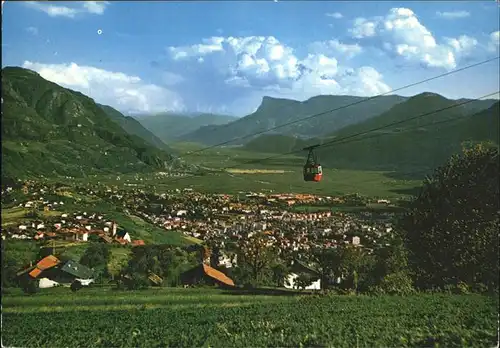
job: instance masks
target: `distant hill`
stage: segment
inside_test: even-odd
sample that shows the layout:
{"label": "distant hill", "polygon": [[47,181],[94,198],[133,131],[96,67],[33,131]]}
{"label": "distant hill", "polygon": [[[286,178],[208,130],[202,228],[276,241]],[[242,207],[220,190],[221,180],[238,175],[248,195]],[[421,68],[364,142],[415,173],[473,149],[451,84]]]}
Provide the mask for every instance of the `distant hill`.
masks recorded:
{"label": "distant hill", "polygon": [[111,119],[104,110],[90,98],[80,93],[62,87],[46,80],[33,71],[17,67],[7,67],[2,69],[2,177],[21,177],[59,174],[69,176],[80,176],[98,172],[132,172],[169,169],[174,162],[173,156],[147,143],[140,137],[126,133],[121,126]]}
{"label": "distant hill", "polygon": [[252,140],[243,146],[243,149],[254,152],[269,153],[277,153],[275,154],[285,153],[297,150],[302,149],[307,146],[314,144],[320,143],[322,140],[318,138],[303,139],[295,137],[283,135],[275,134],[268,135],[264,134]]}
{"label": "distant hill", "polygon": [[174,151],[169,147],[160,139],[156,136],[150,131],[145,128],[139,121],[134,118],[129,116],[125,116],[115,109],[106,105],[96,104],[102,108],[111,119],[119,124],[127,133],[138,136],[144,140],[148,143],[162,150],[167,151],[172,153]]}
{"label": "distant hill", "polygon": [[[342,143],[341,139],[345,137],[439,109],[455,105],[461,102],[447,99],[437,94],[423,93],[397,105],[387,112],[358,124],[346,127],[322,139],[314,138],[306,140],[280,135],[263,135],[251,141],[244,146],[245,150],[272,153],[284,153],[301,149],[312,144],[320,144],[337,138],[340,142],[317,150],[320,161],[325,167],[373,170],[409,171],[431,169],[441,165],[455,153],[460,152],[463,144],[467,142],[490,141],[499,144],[499,102],[492,100],[481,103],[473,102],[391,127],[349,139]],[[490,107],[479,112],[472,111],[491,104]]]}
{"label": "distant hill", "polygon": [[164,142],[172,142],[191,132],[195,131],[202,127],[214,125],[225,125],[237,119],[236,117],[224,115],[210,114],[192,114],[186,115],[167,113],[151,115],[141,115],[136,117],[141,124]]}
{"label": "distant hill", "polygon": [[[433,112],[437,110],[457,105],[467,101],[466,99],[454,100],[448,99],[438,94],[425,92],[410,98],[387,111],[377,116],[360,123],[351,125],[329,134],[329,136],[339,137],[369,130],[420,115]],[[478,100],[446,110],[397,125],[390,128],[381,130],[381,132],[396,131],[421,124],[426,124],[434,120],[440,120],[473,114],[490,107],[497,101],[494,100]]]}
{"label": "distant hill", "polygon": [[[236,139],[304,118],[308,116],[345,106],[368,99],[365,97],[321,95],[302,102],[294,100],[264,97],[258,109],[253,113],[224,126],[211,126],[203,127],[191,133],[182,136],[181,140],[211,145],[235,139],[231,144],[239,144],[249,142],[249,138],[240,141]],[[405,97],[395,96],[382,96],[382,97],[355,105],[333,112],[280,128],[271,133],[292,136],[300,138],[307,138],[323,136],[348,125],[357,123],[378,115],[388,110],[393,106],[405,100]]]}
{"label": "distant hill", "polygon": [[[499,144],[499,103],[491,100],[484,104],[491,104],[489,108],[476,113],[470,112],[483,101],[469,103],[468,107],[460,106],[414,120],[395,126],[347,140],[344,144],[340,143],[327,147],[318,149],[318,154],[322,162],[329,167],[346,167],[359,169],[410,170],[418,168],[434,168],[443,164],[452,155],[461,151],[462,146],[465,142],[492,141]],[[379,116],[359,124],[347,127],[333,134],[333,139],[347,136],[385,125],[395,121],[426,113],[460,103],[434,94],[425,93],[411,98]]]}

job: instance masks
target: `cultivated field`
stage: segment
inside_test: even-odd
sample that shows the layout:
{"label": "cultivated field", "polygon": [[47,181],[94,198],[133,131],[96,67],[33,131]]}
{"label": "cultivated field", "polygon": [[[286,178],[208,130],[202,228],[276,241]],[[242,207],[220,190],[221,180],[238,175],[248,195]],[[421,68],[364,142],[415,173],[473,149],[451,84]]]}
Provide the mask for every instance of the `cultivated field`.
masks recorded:
{"label": "cultivated field", "polygon": [[[181,178],[164,177],[142,174],[138,180],[137,175],[116,175],[82,179],[71,179],[72,183],[93,181],[115,185],[123,187],[124,183],[131,184],[130,188],[144,188],[149,187],[161,190],[191,188],[200,192],[233,194],[242,191],[280,192],[303,193],[326,195],[339,195],[355,193],[372,197],[396,198],[414,193],[416,188],[422,183],[421,178],[402,179],[400,173],[396,179],[394,173],[381,171],[367,171],[331,168],[324,168],[323,180],[319,183],[303,182],[302,172],[305,158],[291,155],[265,160],[270,154],[255,153],[236,148],[217,148],[201,152],[188,154],[184,156],[185,161],[191,163],[218,170],[225,170],[201,176],[188,176]],[[182,154],[203,148],[200,145],[182,143],[170,145]]]}
{"label": "cultivated field", "polygon": [[326,346],[349,347],[442,346],[470,346],[493,347],[497,341],[497,299],[476,295],[423,295],[403,297],[333,296],[277,296],[233,294],[211,289],[154,289],[131,292],[97,288],[84,289],[77,293],[59,288],[46,290],[31,296],[14,293],[3,295],[3,314],[2,342],[4,346],[30,347],[123,346],[216,346],[220,347],[243,346]]}
{"label": "cultivated field", "polygon": [[237,174],[282,174],[286,172],[285,170],[281,170],[261,169],[233,169],[229,168],[228,170],[227,168],[227,172]]}

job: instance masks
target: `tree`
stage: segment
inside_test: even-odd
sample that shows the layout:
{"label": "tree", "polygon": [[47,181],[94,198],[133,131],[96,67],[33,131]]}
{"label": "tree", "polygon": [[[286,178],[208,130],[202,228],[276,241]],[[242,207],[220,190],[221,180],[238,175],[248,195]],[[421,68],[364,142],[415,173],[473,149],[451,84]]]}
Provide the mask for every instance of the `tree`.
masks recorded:
{"label": "tree", "polygon": [[313,279],[310,274],[306,273],[299,273],[296,279],[296,283],[298,288],[303,290],[307,287],[311,285],[313,283]]}
{"label": "tree", "polygon": [[[2,266],[1,279],[2,289],[16,285],[17,285],[16,274],[18,269],[16,260],[15,260],[10,257],[2,250]],[[3,244],[2,247],[3,250]]]}
{"label": "tree", "polygon": [[108,270],[107,266],[109,262],[111,253],[109,247],[109,245],[101,243],[90,243],[89,247],[85,251],[80,260],[81,264],[93,269],[101,276],[108,276]]}
{"label": "tree", "polygon": [[481,283],[490,287],[498,288],[498,274],[499,270],[498,249],[499,238],[498,234],[500,205],[499,200],[499,172],[498,149],[481,143],[470,148],[464,149],[462,154],[453,156],[447,164],[437,169],[434,175],[426,180],[419,195],[412,203],[409,211],[401,222],[401,226],[405,232],[405,242],[410,252],[409,260],[417,286],[421,288],[440,287],[464,283],[470,286]]}
{"label": "tree", "polygon": [[254,285],[260,284],[264,282],[263,276],[265,275],[266,271],[270,270],[270,266],[276,258],[277,254],[273,247],[267,244],[269,240],[264,233],[257,233],[249,238],[245,238],[241,240],[238,246],[238,263],[243,268],[248,268],[251,273],[251,278]]}
{"label": "tree", "polygon": [[351,289],[355,291],[366,290],[369,277],[373,268],[373,258],[367,254],[364,249],[349,244],[347,245],[343,245],[339,247],[340,259],[340,273],[345,276],[345,280],[341,284],[342,287],[346,289]]}
{"label": "tree", "polygon": [[404,245],[401,237],[397,235],[390,240],[387,246],[379,248],[375,251],[375,260],[370,276],[367,280],[366,285],[369,289],[384,293],[405,295],[413,292],[414,290],[409,268],[408,265],[408,252]]}
{"label": "tree", "polygon": [[284,263],[280,262],[276,262],[271,266],[272,276],[272,280],[275,286],[278,287],[283,287],[285,283],[288,274],[289,268]]}
{"label": "tree", "polygon": [[341,272],[340,265],[341,267],[341,253],[339,249],[320,247],[315,247],[309,255],[309,259],[315,264],[315,269],[319,272],[321,280],[321,289],[327,289],[332,280],[336,277],[340,276]]}

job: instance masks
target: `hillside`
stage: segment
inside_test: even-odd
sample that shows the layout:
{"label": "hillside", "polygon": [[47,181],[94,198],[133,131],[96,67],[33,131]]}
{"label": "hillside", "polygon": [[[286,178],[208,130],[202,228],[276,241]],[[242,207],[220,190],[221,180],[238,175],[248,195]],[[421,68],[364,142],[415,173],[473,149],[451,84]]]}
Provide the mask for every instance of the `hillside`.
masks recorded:
{"label": "hillside", "polygon": [[[321,162],[325,167],[348,169],[410,171],[436,167],[443,164],[451,155],[460,151],[464,142],[489,141],[499,144],[499,103],[498,101],[489,108],[476,113],[471,112],[485,105],[473,102],[391,127],[346,140],[344,144],[336,144],[316,150]],[[283,153],[300,150],[306,146],[343,138],[415,116],[460,103],[434,94],[423,93],[395,106],[387,112],[358,124],[346,127],[324,138],[313,138],[306,140],[280,135],[262,135],[246,144],[243,149],[256,152]],[[495,101],[486,101],[490,104]]]}
{"label": "hillside", "polygon": [[267,135],[265,134],[253,139],[243,146],[243,149],[254,152],[271,153],[285,153],[297,150],[302,149],[307,146],[321,142],[321,138],[311,138],[306,140],[290,136],[275,134]]}
{"label": "hillside", "polygon": [[380,132],[397,131],[409,127],[417,126],[421,124],[426,124],[435,120],[443,120],[462,116],[471,115],[492,106],[496,100],[483,100],[473,101],[467,104],[461,105],[454,107],[456,105],[464,102],[467,100],[451,100],[437,94],[431,93],[422,93],[408,99],[403,103],[396,105],[389,110],[377,116],[363,122],[345,127],[328,135],[341,137],[369,130],[407,119],[420,115],[430,113],[445,108],[452,107],[452,108],[426,116],[381,130]]}
{"label": "hillside", "polygon": [[[323,164],[329,167],[360,169],[410,170],[432,168],[442,165],[452,155],[460,151],[464,142],[489,141],[499,144],[499,103],[497,102],[487,109],[471,115],[470,108],[458,107],[450,109],[399,125],[361,136],[354,142],[352,138],[345,142],[319,149],[318,153]],[[421,94],[410,99],[406,102],[396,106],[386,113],[357,125],[345,128],[334,134],[339,138],[385,125],[389,123],[449,106],[453,105],[458,102],[449,100],[437,95]]]}
{"label": "hillside", "polygon": [[149,144],[158,148],[159,149],[172,153],[174,151],[166,145],[163,141],[156,136],[150,131],[145,128],[139,121],[134,118],[129,116],[125,116],[115,109],[106,105],[96,104],[100,106],[110,118],[121,126],[124,131],[130,134],[135,135],[141,138]]}
{"label": "hillside", "polygon": [[169,169],[173,159],[171,155],[148,144],[138,136],[128,134],[114,121],[90,98],[80,93],[62,87],[46,80],[33,71],[16,67],[2,68],[2,177],[19,177],[49,175],[81,176],[99,172],[133,172]]}
{"label": "hillside", "polygon": [[[237,139],[254,133],[263,131],[316,114],[348,105],[365,100],[365,97],[343,96],[328,96],[324,95],[314,97],[303,102],[293,100],[264,97],[258,109],[253,113],[224,126],[213,126],[203,127],[180,138],[184,141],[197,142],[208,145],[212,145],[233,139]],[[347,108],[316,117],[278,129],[274,133],[304,138],[319,137],[351,124],[357,123],[378,115],[388,110],[393,106],[405,100],[402,96],[384,96],[379,98],[351,106]],[[248,139],[240,141],[235,140],[232,144],[245,143]]]}
{"label": "hillside", "polygon": [[231,116],[213,114],[183,115],[167,113],[162,114],[137,116],[137,119],[143,126],[164,142],[172,142],[189,133],[197,130],[201,127],[216,125],[224,125],[237,119],[235,117]]}

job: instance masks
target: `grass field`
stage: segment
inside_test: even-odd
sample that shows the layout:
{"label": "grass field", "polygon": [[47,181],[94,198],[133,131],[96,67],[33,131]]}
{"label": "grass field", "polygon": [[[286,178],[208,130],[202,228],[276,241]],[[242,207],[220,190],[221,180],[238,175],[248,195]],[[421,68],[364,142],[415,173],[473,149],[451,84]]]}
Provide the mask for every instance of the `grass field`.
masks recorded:
{"label": "grass field", "polygon": [[[12,208],[2,209],[1,212],[2,226],[4,227],[20,223],[25,220],[32,220],[29,218],[25,218],[26,214],[28,214],[31,210],[26,208],[20,207],[14,207]],[[47,217],[56,216],[62,215],[57,211],[45,211],[39,210],[40,215]]]}
{"label": "grass field", "polygon": [[302,205],[298,205],[292,206],[292,211],[312,213],[313,212],[322,212],[326,211],[339,212],[351,213],[368,212],[381,213],[385,212],[390,213],[395,213],[404,211],[404,208],[396,206],[381,204],[374,203],[370,203],[365,206],[350,206],[346,205],[330,206],[322,206]]}
{"label": "grass field", "polygon": [[427,346],[472,346],[493,347],[497,341],[497,299],[476,295],[418,295],[406,297],[330,296],[281,296],[232,294],[212,289],[163,289],[129,292],[98,288],[84,289],[77,293],[60,288],[46,290],[32,296],[15,293],[3,295],[3,317],[2,342],[4,346],[42,347],[111,346],[141,346],[146,347],[169,346],[300,346],[376,347]]}
{"label": "grass field", "polygon": [[217,148],[191,154],[187,152],[202,149],[200,145],[189,143],[178,143],[170,145],[184,155],[185,162],[196,164],[220,171],[201,176],[189,176],[182,178],[156,178],[146,175],[141,175],[141,180],[137,180],[134,175],[119,175],[120,180],[116,179],[117,175],[95,178],[80,179],[79,181],[87,182],[92,180],[113,185],[124,187],[124,183],[133,184],[135,188],[142,188],[152,186],[159,191],[180,188],[191,188],[201,192],[218,193],[236,193],[240,191],[263,191],[322,194],[320,195],[340,195],[354,193],[359,193],[366,196],[394,198],[413,193],[413,189],[421,184],[421,180],[409,179],[394,179],[394,173],[379,171],[365,171],[330,168],[324,168],[324,176],[320,183],[304,182],[302,175],[302,168],[306,158],[290,155],[271,159],[263,160],[273,155],[246,151],[239,148]]}

